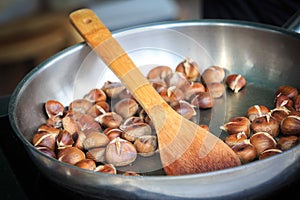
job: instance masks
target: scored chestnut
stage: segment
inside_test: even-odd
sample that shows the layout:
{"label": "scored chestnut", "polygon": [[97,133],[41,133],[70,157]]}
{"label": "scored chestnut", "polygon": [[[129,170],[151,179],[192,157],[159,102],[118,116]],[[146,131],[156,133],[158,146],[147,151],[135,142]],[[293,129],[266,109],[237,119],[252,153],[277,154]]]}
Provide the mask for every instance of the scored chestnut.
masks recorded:
{"label": "scored chestnut", "polygon": [[191,100],[191,104],[197,108],[204,109],[208,109],[213,107],[214,103],[214,102],[213,98],[209,92],[200,92]]}
{"label": "scored chestnut", "polygon": [[246,114],[250,121],[253,121],[255,118],[260,117],[267,115],[270,111],[266,106],[262,105],[252,105],[254,106],[250,106],[247,110],[247,113]]}
{"label": "scored chestnut", "polygon": [[225,76],[225,72],[223,68],[219,66],[211,66],[207,68],[203,71],[201,78],[201,82],[202,81],[204,85],[207,85],[214,82],[221,82],[223,81]]}
{"label": "scored chestnut", "polygon": [[258,155],[262,153],[264,151],[268,149],[272,149],[276,148],[277,144],[277,143],[273,137],[269,134],[265,132],[258,132],[254,134],[250,137],[250,143],[255,147],[258,154]]}
{"label": "scored chestnut", "polygon": [[115,166],[125,166],[130,164],[135,161],[137,157],[137,153],[136,149],[132,143],[124,139],[117,137],[109,143],[106,147],[105,155],[106,161],[107,162]]}
{"label": "scored chestnut", "polygon": [[232,75],[228,75],[225,80],[226,85],[235,93],[237,93],[243,88],[244,88],[247,82],[245,78],[245,77],[240,74],[230,74]]}
{"label": "scored chestnut", "polygon": [[238,143],[232,147],[232,150],[238,155],[240,159],[243,164],[248,163],[256,159],[257,155],[257,151],[255,147],[250,143],[249,139],[247,139],[240,142]]}
{"label": "scored chestnut", "polygon": [[253,132],[253,133],[260,132],[266,132],[270,134],[271,136],[276,137],[279,135],[280,127],[280,125],[276,119],[269,115],[267,115],[265,116],[259,117],[253,120],[251,124],[251,128]]}
{"label": "scored chestnut", "polygon": [[248,118],[243,116],[238,116],[230,119],[229,122],[225,123],[224,125],[220,127],[220,129],[225,131],[229,134],[231,135],[232,134],[244,133],[247,137],[250,135],[250,122]]}
{"label": "scored chestnut", "polygon": [[175,71],[183,73],[187,80],[191,81],[195,81],[199,78],[200,74],[200,72],[198,64],[196,62],[192,61],[188,58],[185,59],[185,60],[179,63],[176,67]]}
{"label": "scored chestnut", "polygon": [[300,116],[294,115],[289,115],[284,119],[282,120],[281,125],[281,131],[283,135],[300,135]]}
{"label": "scored chestnut", "polygon": [[275,98],[277,98],[282,95],[284,95],[293,100],[294,101],[295,101],[298,95],[298,91],[297,88],[296,88],[292,86],[286,85],[282,85],[284,86],[280,86],[276,91],[275,94]]}

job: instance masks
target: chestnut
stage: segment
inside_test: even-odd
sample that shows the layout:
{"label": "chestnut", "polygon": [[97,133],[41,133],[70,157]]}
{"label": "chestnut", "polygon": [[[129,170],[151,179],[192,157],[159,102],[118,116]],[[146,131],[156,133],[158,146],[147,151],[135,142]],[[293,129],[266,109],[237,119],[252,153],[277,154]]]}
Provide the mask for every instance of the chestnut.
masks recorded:
{"label": "chestnut", "polygon": [[107,95],[106,97],[106,93],[101,89],[96,88],[92,89],[84,96],[84,99],[86,99],[94,103],[100,101],[106,101]]}
{"label": "chestnut", "polygon": [[63,148],[72,146],[74,143],[73,137],[72,136],[68,131],[63,129],[64,130],[61,130],[56,139],[56,141],[57,149],[61,149]]}
{"label": "chestnut", "polygon": [[166,88],[164,89],[159,92],[160,96],[167,102],[170,104],[177,101],[185,99],[184,98],[184,94],[181,89],[180,89],[175,86],[170,86],[172,87]]}
{"label": "chestnut", "polygon": [[106,127],[114,128],[118,128],[121,124],[123,120],[122,116],[118,114],[115,112],[109,112],[104,114],[103,114],[95,118],[95,120],[99,122],[103,127],[108,128]]}
{"label": "chestnut", "polygon": [[54,117],[56,116],[53,116],[51,117],[46,120],[46,124],[47,126],[51,126],[51,127],[59,129],[62,128],[62,118],[60,116]]}
{"label": "chestnut", "polygon": [[76,111],[83,114],[86,114],[88,110],[92,107],[93,103],[90,101],[86,99],[76,99],[72,101],[69,105],[69,110],[74,111]]}
{"label": "chestnut", "polygon": [[256,159],[257,155],[257,153],[256,149],[249,141],[249,139],[247,139],[240,142],[238,143],[233,146],[232,145],[232,150],[237,154],[243,164],[248,163]]}
{"label": "chestnut", "polygon": [[187,119],[190,119],[197,114],[194,107],[196,106],[191,105],[189,102],[182,100],[179,101],[171,105],[174,110],[179,113],[179,114]]}
{"label": "chestnut", "polygon": [[129,117],[123,121],[119,128],[122,130],[127,129],[125,128],[133,124],[138,123],[143,123],[144,121],[142,117],[136,116],[133,116]]}
{"label": "chestnut", "polygon": [[101,125],[97,122],[97,118],[93,118],[93,117],[87,114],[81,114],[79,118],[76,120],[78,121],[76,121],[80,131],[89,130],[87,129],[100,130],[98,131],[102,130]]}
{"label": "chestnut", "polygon": [[135,161],[136,157],[137,157],[137,153],[136,149],[132,143],[126,140],[125,140],[118,137],[113,140],[107,145],[105,153],[105,157],[107,162],[114,165],[115,166],[125,166],[130,164]]}
{"label": "chestnut", "polygon": [[268,114],[269,114],[270,110],[266,106],[262,105],[252,105],[254,106],[250,106],[247,110],[247,113],[246,114],[250,121],[253,121],[255,118],[264,116]]}
{"label": "chestnut", "polygon": [[150,125],[142,122],[143,123],[135,123],[131,125],[126,127],[123,131],[121,137],[131,142],[133,142],[139,137],[143,135],[151,135],[152,133],[152,129]]}
{"label": "chestnut", "polygon": [[282,153],[282,150],[278,149],[268,149],[262,152],[261,153],[259,156],[259,160],[261,160],[272,156],[277,154]]}
{"label": "chestnut", "polygon": [[36,146],[41,146],[46,147],[53,151],[55,150],[56,144],[56,138],[58,134],[56,133],[52,133],[45,131],[38,131],[38,132],[34,134],[32,141],[33,145]]}
{"label": "chestnut", "polygon": [[100,172],[110,174],[117,174],[117,171],[114,165],[112,164],[103,164],[105,165],[101,165],[97,166],[95,170],[93,171]]}
{"label": "chestnut", "polygon": [[186,78],[183,73],[178,72],[174,72],[170,74],[169,74],[164,78],[166,79],[164,79],[167,84],[168,87],[170,87],[174,86],[179,89],[188,87],[189,86],[189,82]]}
{"label": "chestnut", "polygon": [[64,107],[62,103],[58,101],[54,100],[49,100],[45,103],[44,107],[48,117],[49,118],[60,116],[62,116],[64,111]]}
{"label": "chestnut", "polygon": [[191,59],[186,58],[185,60],[179,63],[176,67],[175,71],[177,72],[181,72],[185,76],[187,80],[191,81],[195,81],[199,78],[200,74],[200,70],[198,64],[196,62],[189,60]]}
{"label": "chestnut", "polygon": [[79,129],[78,125],[74,118],[70,116],[66,116],[62,118],[62,125],[63,129],[67,131],[72,135],[75,133],[77,133]]}
{"label": "chestnut", "polygon": [[56,159],[56,155],[54,151],[49,148],[45,146],[35,146],[35,148],[42,152],[48,156],[49,156]]}
{"label": "chestnut", "polygon": [[106,128],[103,133],[107,136],[110,141],[116,138],[116,137],[120,137],[123,131],[121,129],[117,128]]}
{"label": "chestnut", "polygon": [[197,108],[204,109],[208,109],[213,107],[214,103],[214,102],[213,98],[209,92],[200,92],[191,100],[191,104],[195,106]]}
{"label": "chestnut", "polygon": [[37,131],[40,132],[44,131],[45,132],[51,133],[55,135],[58,135],[61,129],[57,128],[47,125],[44,124],[40,126]]}
{"label": "chestnut", "polygon": [[108,97],[113,98],[117,98],[122,91],[126,89],[124,85],[120,82],[116,82],[106,81],[102,87],[101,89],[105,92]]}
{"label": "chestnut", "polygon": [[226,123],[222,126],[219,128],[225,131],[229,134],[231,135],[232,134],[244,133],[247,137],[250,135],[250,122],[248,118],[243,116],[238,116],[230,119],[229,122]]}
{"label": "chestnut", "polygon": [[281,131],[283,135],[300,135],[300,116],[296,115],[289,115],[284,119],[282,120],[281,125]]}
{"label": "chestnut", "polygon": [[204,70],[202,74],[201,79],[203,83],[203,84],[207,85],[213,82],[221,82],[223,81],[225,76],[225,72],[223,68],[219,66],[210,66]]}
{"label": "chestnut", "polygon": [[156,150],[158,145],[157,142],[157,137],[154,135],[144,135],[139,137],[135,140],[134,145],[138,153],[142,156],[146,157],[150,156],[154,154]]}
{"label": "chestnut", "polygon": [[199,124],[200,127],[207,131],[210,131],[210,129],[208,125],[204,124]]}
{"label": "chestnut", "polygon": [[284,136],[279,138],[278,141],[278,148],[282,150],[283,151],[287,150],[297,145],[298,143],[298,137],[293,135],[289,135],[291,136]]}
{"label": "chestnut", "polygon": [[282,95],[284,95],[294,101],[295,101],[298,95],[298,91],[297,88],[296,88],[292,86],[286,85],[282,85],[284,86],[280,86],[276,91],[275,94],[275,98],[277,98]]}
{"label": "chestnut", "polygon": [[173,73],[172,69],[168,66],[157,66],[153,68],[148,72],[147,77],[149,80],[158,79],[164,80],[168,75]]}
{"label": "chestnut", "polygon": [[75,166],[79,167],[83,169],[91,170],[95,170],[96,168],[96,162],[94,160],[86,158],[86,159],[81,160],[76,163],[75,162]]}
{"label": "chestnut", "polygon": [[281,95],[275,98],[275,106],[276,108],[281,107],[283,107],[292,108],[294,103],[293,102],[290,98],[284,95]]}
{"label": "chestnut", "polygon": [[272,117],[273,116],[267,115],[265,116],[259,117],[253,120],[251,124],[251,128],[253,132],[253,133],[260,132],[266,132],[270,134],[271,136],[276,137],[279,135],[280,129],[280,125],[277,120]]}
{"label": "chestnut", "polygon": [[249,139],[250,139],[250,143],[255,147],[258,154],[258,155],[262,153],[264,151],[268,149],[272,149],[276,148],[277,144],[277,143],[273,137],[269,134],[265,132],[256,132],[258,133],[254,133]]}
{"label": "chestnut", "polygon": [[224,140],[227,145],[231,147],[247,139],[248,138],[246,134],[244,132],[240,132],[238,133],[229,135],[224,139],[226,140]]}
{"label": "chestnut", "polygon": [[106,146],[109,142],[110,141],[108,137],[104,134],[97,131],[93,131],[86,135],[86,137],[84,141],[83,142],[83,146],[85,150],[88,150],[97,147],[101,147]]}
{"label": "chestnut", "polygon": [[117,102],[114,106],[114,111],[120,115],[121,115],[121,117],[126,119],[127,118],[133,116],[138,110],[139,106],[137,102],[134,99],[130,98],[124,98]]}
{"label": "chestnut", "polygon": [[81,150],[75,147],[65,147],[67,148],[60,149],[58,152],[57,159],[60,161],[74,165],[75,164],[81,160],[85,159],[86,158],[84,152]]}
{"label": "chestnut", "polygon": [[227,76],[225,82],[228,87],[235,93],[238,93],[241,89],[245,87],[246,83],[247,83],[245,77],[240,74],[231,74]]}
{"label": "chestnut", "polygon": [[298,95],[294,102],[294,106],[296,111],[300,112],[300,95]]}
{"label": "chestnut", "polygon": [[86,152],[86,158],[94,160],[96,162],[105,162],[105,152],[106,148],[104,147],[98,147],[90,149]]}
{"label": "chestnut", "polygon": [[282,106],[284,107],[278,107],[271,110],[270,113],[271,116],[278,121],[279,124],[281,124],[281,121],[287,117],[290,113],[290,109],[289,111],[286,107]]}
{"label": "chestnut", "polygon": [[154,88],[158,93],[162,90],[168,88],[168,86],[166,82],[162,79],[149,79],[149,81]]}
{"label": "chestnut", "polygon": [[184,96],[185,96],[184,98],[185,100],[189,100],[194,96],[200,92],[206,92],[206,88],[205,87],[202,83],[198,82],[191,82],[189,86],[183,90]]}
{"label": "chestnut", "polygon": [[225,87],[223,83],[217,82],[213,82],[208,84],[207,85],[207,91],[211,94],[213,98],[218,98],[222,97],[225,91]]}
{"label": "chestnut", "polygon": [[153,127],[153,124],[151,123],[151,119],[148,115],[144,109],[141,109],[139,113],[139,116],[143,121],[144,122],[148,124],[152,127]]}
{"label": "chestnut", "polygon": [[74,137],[74,142],[73,146],[79,148],[81,150],[83,150],[84,149],[83,144],[83,142],[86,138],[86,136],[84,132],[80,131],[79,131],[73,135]]}
{"label": "chestnut", "polygon": [[87,114],[91,115],[94,118],[105,113],[110,111],[110,107],[108,103],[105,101],[99,101],[95,103],[87,112]]}
{"label": "chestnut", "polygon": [[122,174],[125,176],[140,176],[140,174],[136,173],[138,172],[132,171],[126,171]]}

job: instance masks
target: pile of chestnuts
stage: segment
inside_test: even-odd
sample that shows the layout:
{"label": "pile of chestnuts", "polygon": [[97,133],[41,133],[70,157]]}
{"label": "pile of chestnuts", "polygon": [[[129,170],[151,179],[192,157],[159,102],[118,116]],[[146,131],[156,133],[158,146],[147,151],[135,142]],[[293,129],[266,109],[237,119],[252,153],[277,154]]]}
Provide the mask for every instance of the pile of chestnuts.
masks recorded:
{"label": "pile of chestnuts", "polygon": [[300,142],[300,96],[296,87],[285,85],[279,87],[276,91],[274,97],[274,107],[270,109],[264,105],[254,105],[248,108],[244,116],[237,116],[232,118],[220,128],[229,134],[225,139],[225,141],[238,155],[242,163],[248,163],[257,160],[261,160],[280,153],[289,149],[299,144]]}
{"label": "pile of chestnuts", "polygon": [[[117,168],[133,164],[138,156],[149,157],[159,152],[156,133],[147,114],[125,87],[124,85],[119,82],[106,81],[102,87],[92,89],[80,99],[75,99],[67,106],[56,100],[51,99],[45,102],[44,106],[47,117],[47,121],[38,128],[32,139],[32,143],[37,149],[54,158],[60,161],[86,169],[101,172],[114,174],[121,173],[125,175],[141,175],[133,171],[120,172]],[[167,103],[181,115],[190,120],[194,120],[197,115],[197,110],[213,108],[214,103],[214,99],[222,97],[226,89],[226,85],[232,91],[236,93],[240,91],[246,84],[246,80],[242,75],[236,74],[231,74],[225,77],[225,72],[223,68],[218,66],[213,66],[206,68],[201,74],[199,67],[195,62],[185,59],[176,66],[175,70],[167,66],[157,66],[151,69],[147,74],[147,78],[156,90]],[[204,128],[209,128],[204,124],[199,124]]]}

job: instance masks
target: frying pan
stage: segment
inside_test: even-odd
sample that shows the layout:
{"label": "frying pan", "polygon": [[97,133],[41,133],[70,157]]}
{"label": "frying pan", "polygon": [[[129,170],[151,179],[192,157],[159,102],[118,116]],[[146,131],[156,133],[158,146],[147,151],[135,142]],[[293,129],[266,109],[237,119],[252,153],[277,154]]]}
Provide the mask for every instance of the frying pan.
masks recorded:
{"label": "frying pan", "polygon": [[[46,119],[43,104],[50,99],[55,99],[67,106],[72,100],[82,97],[89,89],[100,86],[107,80],[117,80],[113,74],[85,43],[80,43],[62,51],[47,60],[35,68],[18,84],[11,97],[9,104],[9,118],[13,129],[24,145],[27,152],[33,161],[45,176],[62,187],[95,199],[242,199],[257,199],[273,193],[280,188],[292,182],[300,175],[300,149],[299,145],[278,155],[263,160],[257,161],[233,168],[199,174],[176,176],[166,176],[158,165],[151,166],[151,162],[140,162],[140,166],[149,167],[145,176],[133,176],[113,175],[88,171],[56,160],[46,156],[34,148],[31,142],[34,133],[41,124],[45,123]],[[295,24],[292,24],[293,30],[256,23],[226,20],[201,20],[199,21],[177,21],[134,27],[112,33],[145,74],[152,66],[164,64],[174,68],[181,59],[188,57],[195,59],[199,63],[201,71],[212,65],[218,65],[224,67],[227,73],[241,73],[247,80],[247,85],[241,92],[234,94],[228,90],[224,96],[217,101],[213,109],[201,113],[200,119],[209,124],[211,131],[223,138],[225,133],[220,131],[219,127],[233,116],[244,115],[251,105],[260,104],[273,108],[274,91],[281,85],[290,85],[300,89],[300,62],[299,58],[300,46],[300,35],[295,32]],[[156,159],[154,163],[160,163]]]}

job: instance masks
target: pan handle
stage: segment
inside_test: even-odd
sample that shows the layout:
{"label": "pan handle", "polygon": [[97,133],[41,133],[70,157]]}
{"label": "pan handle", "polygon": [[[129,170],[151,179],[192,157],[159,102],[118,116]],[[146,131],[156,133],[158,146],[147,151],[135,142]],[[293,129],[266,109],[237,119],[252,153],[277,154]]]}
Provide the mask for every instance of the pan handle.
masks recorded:
{"label": "pan handle", "polygon": [[294,31],[295,32],[300,33],[300,8],[282,27],[288,30]]}

